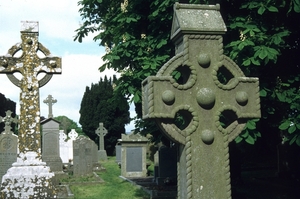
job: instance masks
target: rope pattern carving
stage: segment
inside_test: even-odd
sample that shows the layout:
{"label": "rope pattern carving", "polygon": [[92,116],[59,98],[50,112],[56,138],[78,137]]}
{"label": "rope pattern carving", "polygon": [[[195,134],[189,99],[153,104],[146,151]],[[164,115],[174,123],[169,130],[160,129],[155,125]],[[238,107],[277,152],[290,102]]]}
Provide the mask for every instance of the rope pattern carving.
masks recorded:
{"label": "rope pattern carving", "polygon": [[228,139],[228,135],[226,135],[222,138],[224,139],[223,147],[224,145],[224,172],[226,184],[226,197],[227,199],[231,199],[231,187],[230,176],[230,172],[229,155],[229,150],[228,143],[229,145]]}

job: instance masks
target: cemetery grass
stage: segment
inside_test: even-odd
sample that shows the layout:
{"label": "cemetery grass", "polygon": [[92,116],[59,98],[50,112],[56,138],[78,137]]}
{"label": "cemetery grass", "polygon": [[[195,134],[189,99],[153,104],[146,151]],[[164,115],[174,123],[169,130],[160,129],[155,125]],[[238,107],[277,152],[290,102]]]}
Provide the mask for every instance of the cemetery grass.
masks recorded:
{"label": "cemetery grass", "polygon": [[[74,195],[74,199],[99,199],[97,198],[106,199],[150,199],[150,196],[140,188],[124,180],[119,177],[121,172],[121,171],[118,165],[115,161],[115,157],[108,157],[108,160],[100,163],[107,171],[97,172],[97,173],[104,182],[97,184],[71,184],[70,187],[71,190]],[[83,179],[84,182],[87,179]]]}

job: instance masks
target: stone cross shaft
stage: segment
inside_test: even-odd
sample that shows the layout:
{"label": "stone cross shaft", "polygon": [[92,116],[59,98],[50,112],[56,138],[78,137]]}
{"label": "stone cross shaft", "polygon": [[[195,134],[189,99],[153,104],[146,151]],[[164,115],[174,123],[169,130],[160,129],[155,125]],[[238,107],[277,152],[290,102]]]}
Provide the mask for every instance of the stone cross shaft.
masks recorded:
{"label": "stone cross shaft", "polygon": [[4,132],[7,133],[12,133],[11,128],[11,123],[17,123],[18,121],[19,120],[15,117],[14,119],[11,115],[13,113],[9,110],[5,112],[6,114],[6,116],[5,117],[1,117],[0,115],[0,122],[4,122],[5,123]]}
{"label": "stone cross shaft", "polygon": [[104,137],[107,133],[107,129],[103,126],[103,123],[99,123],[99,127],[97,128],[95,132],[99,137],[99,150],[104,150]]}
{"label": "stone cross shaft", "polygon": [[43,101],[44,103],[48,105],[48,118],[53,118],[53,114],[52,109],[53,104],[57,102],[58,101],[51,96],[53,95],[48,95],[48,97],[44,100]]}
{"label": "stone cross shaft", "polygon": [[[19,130],[19,151],[20,149],[19,157],[23,156],[30,151],[36,152],[39,159],[41,158],[40,129],[40,112],[39,91],[39,87],[43,86],[51,79],[52,75],[61,73],[61,58],[51,56],[50,52],[42,44],[38,42],[38,22],[24,21],[26,22],[22,22],[21,33],[21,38],[22,42],[15,45],[10,48],[7,55],[3,56],[0,56],[0,73],[5,73],[12,82],[21,89],[20,98],[20,107]],[[38,73],[47,73],[40,81],[38,78]],[[20,80],[13,75],[17,72],[21,73],[22,77]],[[41,58],[37,55],[37,51],[41,51],[46,57]],[[20,57],[13,56],[19,51],[23,52]]]}
{"label": "stone cross shaft", "polygon": [[[175,4],[171,38],[174,42],[176,47],[176,55],[163,65],[156,76],[149,77],[143,81],[143,119],[154,119],[164,134],[174,142],[179,143],[178,156],[178,199],[197,199],[201,198],[224,199],[231,198],[231,193],[228,144],[243,130],[247,119],[260,117],[259,83],[257,78],[247,78],[235,63],[223,54],[222,34],[226,32],[226,27],[219,12],[219,5],[207,5]],[[221,125],[221,115],[226,115],[227,111],[233,115],[232,123],[226,127]],[[176,115],[182,116],[187,124],[183,127],[178,127],[173,123]],[[176,72],[181,74],[179,81],[172,76]],[[229,80],[225,83],[220,78],[224,76]]]}

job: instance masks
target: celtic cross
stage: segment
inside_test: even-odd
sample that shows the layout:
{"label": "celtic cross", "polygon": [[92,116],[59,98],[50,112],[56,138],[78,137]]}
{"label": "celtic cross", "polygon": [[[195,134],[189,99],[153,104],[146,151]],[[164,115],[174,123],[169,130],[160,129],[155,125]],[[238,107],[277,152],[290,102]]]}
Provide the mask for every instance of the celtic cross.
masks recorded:
{"label": "celtic cross", "polygon": [[[4,56],[0,56],[0,73],[5,73],[13,84],[21,88],[20,99],[19,137],[19,151],[20,149],[19,157],[26,158],[25,156],[27,152],[32,151],[37,154],[37,158],[41,160],[40,128],[40,115],[39,92],[39,88],[43,86],[51,79],[52,75],[61,73],[61,58],[51,56],[50,51],[44,47],[41,43],[38,42],[38,22],[24,21],[26,22],[22,22],[21,33],[21,38],[22,42],[13,46],[8,50],[8,54]],[[40,81],[38,78],[38,73],[47,73]],[[17,72],[21,73],[22,77],[20,80],[13,75]],[[41,58],[40,58],[36,52],[40,51],[46,56]],[[21,57],[16,57],[15,54],[20,51],[22,52]]]}
{"label": "celtic cross", "polygon": [[14,119],[11,115],[13,113],[9,110],[5,112],[6,114],[6,116],[5,117],[1,117],[0,115],[0,122],[4,122],[5,123],[4,132],[7,133],[12,133],[11,128],[11,123],[17,123],[18,121],[19,120],[15,117]]}
{"label": "celtic cross", "polygon": [[[164,134],[179,145],[178,160],[178,199],[197,199],[201,198],[226,199],[231,198],[231,194],[228,145],[243,129],[247,119],[260,117],[259,83],[257,78],[247,78],[235,63],[223,54],[222,34],[226,32],[226,27],[220,14],[218,5],[204,5],[182,4],[175,3],[171,37],[176,47],[176,55],[163,65],[156,75],[147,78],[142,82],[143,96],[143,119],[154,119]],[[225,115],[229,111],[233,117],[232,123],[226,127],[221,124],[221,115]],[[174,120],[179,114],[187,124],[180,128],[175,124]],[[180,80],[176,79],[175,73],[180,73]],[[221,80],[225,76],[229,81]]]}
{"label": "celtic cross", "polygon": [[104,137],[107,133],[107,129],[103,126],[103,123],[99,123],[99,127],[97,128],[95,132],[99,137],[99,150],[104,150]]}
{"label": "celtic cross", "polygon": [[52,118],[53,117],[52,108],[53,104],[57,102],[58,101],[51,96],[53,95],[48,95],[48,97],[44,100],[43,101],[44,103],[48,105],[48,113],[49,111],[48,116],[48,118]]}

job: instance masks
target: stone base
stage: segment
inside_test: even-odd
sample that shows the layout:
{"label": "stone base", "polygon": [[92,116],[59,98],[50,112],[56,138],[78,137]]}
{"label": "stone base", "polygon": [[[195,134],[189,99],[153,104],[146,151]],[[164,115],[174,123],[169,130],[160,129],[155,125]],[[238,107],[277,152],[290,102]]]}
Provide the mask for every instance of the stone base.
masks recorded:
{"label": "stone base", "polygon": [[54,173],[50,172],[50,168],[43,162],[37,157],[37,153],[33,152],[28,152],[24,154],[19,154],[20,158],[17,159],[17,162],[13,163],[12,166],[3,177],[2,180],[0,192],[0,198],[2,199],[11,198],[9,199],[20,198],[24,199],[28,198],[35,199],[57,198],[56,191],[52,183],[52,178],[54,177]]}
{"label": "stone base", "polygon": [[107,158],[107,155],[106,150],[98,150],[98,157],[100,161],[101,161],[105,160],[106,162]]}

